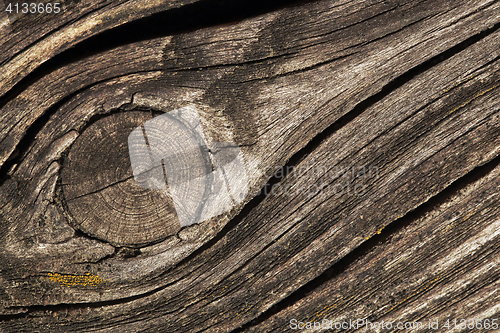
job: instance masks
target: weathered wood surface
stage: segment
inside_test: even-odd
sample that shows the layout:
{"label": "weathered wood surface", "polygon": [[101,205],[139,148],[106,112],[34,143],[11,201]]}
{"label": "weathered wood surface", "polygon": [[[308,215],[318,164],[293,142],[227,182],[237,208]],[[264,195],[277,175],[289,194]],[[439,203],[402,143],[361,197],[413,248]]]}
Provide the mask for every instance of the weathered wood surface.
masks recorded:
{"label": "weathered wood surface", "polygon": [[[0,40],[2,45],[0,99],[0,330],[7,332],[67,332],[71,331],[254,332],[288,331],[293,317],[299,321],[343,320],[400,321],[500,318],[497,295],[498,191],[500,83],[500,1],[313,1],[276,8],[262,7],[262,14],[231,22],[223,15],[205,24],[187,22],[181,29],[172,25],[149,38],[123,37],[120,30],[105,31],[120,25],[154,31],[147,15],[190,14],[207,7],[202,1],[126,3],[66,3],[61,17],[6,18],[3,13]],[[230,211],[204,222],[184,228],[174,226],[170,200],[163,192],[135,187],[126,149],[126,136],[136,126],[154,116],[187,105],[196,105],[208,140],[235,142],[244,154],[250,194]],[[125,231],[126,221],[141,213],[142,229]],[[270,178],[282,166],[288,173]],[[139,6],[129,16],[129,6]],[[111,46],[100,45],[108,37]]]}

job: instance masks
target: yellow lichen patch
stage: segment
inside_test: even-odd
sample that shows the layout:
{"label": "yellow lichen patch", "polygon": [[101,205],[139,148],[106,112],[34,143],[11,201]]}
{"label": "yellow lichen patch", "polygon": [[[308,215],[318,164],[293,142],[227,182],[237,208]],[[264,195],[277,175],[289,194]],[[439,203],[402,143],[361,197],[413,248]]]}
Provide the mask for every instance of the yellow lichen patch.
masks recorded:
{"label": "yellow lichen patch", "polygon": [[386,227],[383,227],[379,229],[375,232],[376,233],[367,237],[366,236],[366,240],[368,240],[374,236],[376,235],[374,234],[381,234],[382,230]]}
{"label": "yellow lichen patch", "polygon": [[84,275],[73,275],[54,273],[48,272],[48,279],[54,282],[57,282],[64,286],[95,286],[105,281],[101,278],[99,276],[88,273]]}

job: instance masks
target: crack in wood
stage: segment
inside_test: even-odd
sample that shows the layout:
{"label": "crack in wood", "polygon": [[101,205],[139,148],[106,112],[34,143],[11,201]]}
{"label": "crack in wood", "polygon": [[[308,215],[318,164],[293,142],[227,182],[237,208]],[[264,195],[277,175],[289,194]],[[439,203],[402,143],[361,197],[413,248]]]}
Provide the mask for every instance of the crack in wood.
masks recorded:
{"label": "crack in wood", "polygon": [[89,195],[98,193],[106,189],[118,184],[126,182],[129,180],[134,178],[134,176],[130,176],[126,178],[118,181],[113,182],[103,187],[90,192],[79,195],[74,197],[68,198],[66,198],[66,201],[70,202],[70,201],[87,196]]}

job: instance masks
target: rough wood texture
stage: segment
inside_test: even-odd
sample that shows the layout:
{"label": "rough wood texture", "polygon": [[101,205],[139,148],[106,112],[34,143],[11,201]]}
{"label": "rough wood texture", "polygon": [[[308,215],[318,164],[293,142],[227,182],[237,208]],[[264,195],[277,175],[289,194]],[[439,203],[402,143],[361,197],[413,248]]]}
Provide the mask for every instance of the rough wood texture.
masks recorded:
{"label": "rough wood texture", "polygon": [[[223,14],[201,23],[186,18],[186,24],[141,37],[120,35],[132,29],[156,30],[159,18],[197,13],[207,7],[221,8],[218,1],[65,3],[64,15],[57,17],[1,18],[0,42],[2,46],[0,96],[0,330],[7,332],[232,332],[262,332],[289,331],[291,318],[302,322],[358,320],[402,322],[455,319],[500,319],[496,290],[498,282],[498,180],[500,157],[500,1],[302,1],[274,9],[257,1],[247,16]],[[243,157],[249,194],[228,210],[205,221],[180,228],[172,199],[166,191],[142,188],[135,183],[127,150],[127,137],[136,128],[156,116],[184,106],[196,106],[206,142],[229,142],[238,145]],[[205,161],[194,154],[176,154],[169,169],[199,170]],[[28,22],[41,28],[23,31],[18,27]],[[201,187],[192,192],[195,199],[203,197]],[[242,176],[228,175],[227,182],[239,181]],[[229,6],[226,11],[242,12],[243,7]]]}

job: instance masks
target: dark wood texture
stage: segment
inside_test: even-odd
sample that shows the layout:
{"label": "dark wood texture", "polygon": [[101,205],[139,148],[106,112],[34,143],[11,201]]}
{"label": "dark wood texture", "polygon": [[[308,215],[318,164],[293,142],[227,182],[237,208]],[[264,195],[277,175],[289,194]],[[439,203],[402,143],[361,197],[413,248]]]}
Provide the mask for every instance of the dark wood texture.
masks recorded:
{"label": "dark wood texture", "polygon": [[[498,285],[500,118],[500,1],[473,1],[306,1],[274,5],[259,1],[233,5],[222,1],[65,2],[60,16],[0,16],[0,109],[0,332],[289,332],[291,318],[302,322],[358,320],[402,322],[500,319]],[[127,138],[131,131],[153,117],[189,105],[196,107],[208,142],[235,142],[242,150],[248,181],[248,195],[231,209],[198,224],[180,228],[171,198],[166,191],[142,188],[135,183],[127,150]],[[175,155],[179,167],[201,163],[196,156]]]}

